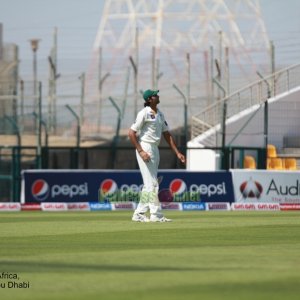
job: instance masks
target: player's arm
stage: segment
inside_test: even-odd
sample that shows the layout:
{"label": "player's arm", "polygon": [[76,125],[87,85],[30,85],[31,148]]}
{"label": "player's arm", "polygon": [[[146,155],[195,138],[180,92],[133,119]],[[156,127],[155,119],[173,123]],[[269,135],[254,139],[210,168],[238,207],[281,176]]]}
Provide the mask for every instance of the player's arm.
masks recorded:
{"label": "player's arm", "polygon": [[143,160],[147,162],[150,159],[150,155],[146,152],[144,151],[137,138],[136,131],[130,128],[128,134],[130,140],[133,145],[136,149],[139,154]]}
{"label": "player's arm", "polygon": [[186,161],[185,157],[178,149],[174,140],[172,136],[169,132],[170,131],[164,131],[163,134],[164,137],[167,142],[170,146],[171,148],[175,153],[178,159],[183,163],[187,162]]}
{"label": "player's arm", "polygon": [[128,134],[130,140],[133,145],[139,153],[144,150],[142,148],[142,147],[138,141],[136,134],[136,130],[135,132],[134,130],[130,128]]}

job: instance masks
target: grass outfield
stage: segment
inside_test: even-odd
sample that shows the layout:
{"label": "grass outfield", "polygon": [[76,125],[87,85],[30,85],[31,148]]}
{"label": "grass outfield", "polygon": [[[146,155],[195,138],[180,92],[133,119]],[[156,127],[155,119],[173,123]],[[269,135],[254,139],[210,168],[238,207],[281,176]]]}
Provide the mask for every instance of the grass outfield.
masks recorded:
{"label": "grass outfield", "polygon": [[173,223],[134,223],[130,221],[131,212],[78,212],[56,213],[36,212],[0,213],[0,276],[3,272],[16,273],[18,277],[17,283],[29,283],[29,288],[7,288],[9,279],[0,278],[0,299],[24,299],[37,300],[72,299],[98,300],[123,299],[170,299],[174,300],[205,299],[273,299],[299,299],[300,291],[300,212],[168,212],[166,216],[174,218]]}

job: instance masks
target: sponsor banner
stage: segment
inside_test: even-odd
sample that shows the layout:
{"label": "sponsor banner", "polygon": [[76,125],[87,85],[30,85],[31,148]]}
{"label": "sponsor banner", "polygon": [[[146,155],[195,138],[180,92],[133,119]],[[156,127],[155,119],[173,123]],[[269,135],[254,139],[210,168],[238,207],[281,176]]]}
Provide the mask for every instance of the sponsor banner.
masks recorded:
{"label": "sponsor banner", "polygon": [[296,171],[293,172],[289,171],[251,170],[236,170],[232,170],[233,182],[235,197],[235,201],[239,203],[300,203],[300,173]]}
{"label": "sponsor banner", "polygon": [[231,208],[236,211],[238,210],[241,211],[247,211],[245,210],[252,211],[279,211],[280,209],[280,204],[276,203],[232,203]]}
{"label": "sponsor banner", "polygon": [[67,206],[68,210],[73,211],[90,211],[90,207],[89,203],[85,202],[76,202],[74,203],[67,203]]}
{"label": "sponsor banner", "polygon": [[182,203],[182,209],[185,211],[193,211],[197,210],[195,211],[201,210],[199,211],[204,211],[206,210],[206,206],[205,203],[201,202],[185,202],[187,203]]}
{"label": "sponsor banner", "polygon": [[256,210],[255,203],[232,203],[231,205],[231,209],[235,211],[252,211]]}
{"label": "sponsor banner", "polygon": [[3,202],[1,203],[0,201],[0,211],[20,211],[21,209],[21,204],[19,203]]}
{"label": "sponsor banner", "polygon": [[226,211],[230,210],[230,203],[206,203],[206,210],[216,210],[221,211],[219,210],[224,211],[224,210]]}
{"label": "sponsor banner", "polygon": [[111,203],[111,206],[112,210],[135,210],[136,206],[136,203],[132,202],[119,202],[115,203]]}
{"label": "sponsor banner", "polygon": [[161,209],[164,210],[182,210],[182,203],[174,202],[161,202]]}
{"label": "sponsor banner", "polygon": [[91,202],[89,203],[90,207],[90,210],[93,211],[111,211],[112,209],[112,207],[110,203],[105,203]]}
{"label": "sponsor banner", "polygon": [[292,203],[288,204],[290,203],[286,203],[284,204],[280,204],[280,210],[284,211],[295,210],[300,210],[300,203],[294,203],[290,204]]}
{"label": "sponsor banner", "polygon": [[41,206],[42,211],[66,211],[68,210],[67,203],[42,203]]}
{"label": "sponsor banner", "polygon": [[255,203],[256,210],[261,211],[280,211],[280,205],[277,203]]}
{"label": "sponsor banner", "polygon": [[[26,170],[22,172],[24,182],[24,186],[22,198],[29,202],[41,203],[44,202],[107,202],[113,203],[120,202],[133,202],[138,203],[143,186],[140,172],[135,170],[130,171],[112,170],[99,171],[95,170]],[[174,171],[169,171],[165,170],[158,173],[159,194],[158,194],[160,202],[234,202],[234,197],[231,173],[226,171],[206,172]]]}
{"label": "sponsor banner", "polygon": [[41,209],[41,205],[38,203],[24,203],[26,204],[21,204],[21,210],[24,211],[40,211]]}

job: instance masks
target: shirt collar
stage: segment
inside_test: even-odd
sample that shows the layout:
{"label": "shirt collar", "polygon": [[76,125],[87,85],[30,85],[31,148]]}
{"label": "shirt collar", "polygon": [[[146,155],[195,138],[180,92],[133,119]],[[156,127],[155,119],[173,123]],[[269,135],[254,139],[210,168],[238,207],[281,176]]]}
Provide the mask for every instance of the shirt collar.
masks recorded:
{"label": "shirt collar", "polygon": [[[146,107],[147,112],[150,112],[148,113],[152,112],[152,110],[150,106],[146,106],[145,109]],[[160,111],[157,107],[157,114],[160,114]]]}

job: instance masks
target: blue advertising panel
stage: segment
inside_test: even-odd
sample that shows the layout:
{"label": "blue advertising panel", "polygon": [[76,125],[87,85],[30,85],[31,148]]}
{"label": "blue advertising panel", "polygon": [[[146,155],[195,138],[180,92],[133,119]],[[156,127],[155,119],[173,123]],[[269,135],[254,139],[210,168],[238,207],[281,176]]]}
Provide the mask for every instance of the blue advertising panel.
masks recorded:
{"label": "blue advertising panel", "polygon": [[[29,170],[23,172],[23,196],[24,202],[30,203],[53,202],[125,202],[129,201],[138,202],[140,193],[142,189],[142,180],[140,171],[104,170]],[[165,170],[161,170],[158,175],[159,191],[159,200],[162,202],[234,202],[232,179],[231,173],[226,171],[210,172],[196,172]]]}
{"label": "blue advertising panel", "polygon": [[185,210],[189,210],[187,211],[194,210],[199,210],[203,211],[206,210],[206,207],[204,202],[186,202],[182,203],[182,209]]}

